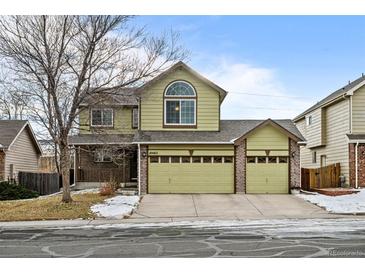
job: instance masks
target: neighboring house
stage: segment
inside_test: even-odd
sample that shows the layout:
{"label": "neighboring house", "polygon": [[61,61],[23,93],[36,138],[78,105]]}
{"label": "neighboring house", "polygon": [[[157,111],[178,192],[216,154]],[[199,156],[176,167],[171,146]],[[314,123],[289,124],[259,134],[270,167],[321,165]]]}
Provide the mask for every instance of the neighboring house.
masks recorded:
{"label": "neighboring house", "polygon": [[[183,63],[179,62],[155,78],[138,88],[121,90],[112,94],[88,98],[82,105],[79,116],[80,130],[79,135],[69,137],[70,144],[75,148],[76,187],[81,188],[95,186],[111,177],[120,181],[135,182],[141,194],[150,193],[289,193],[290,187],[300,187],[299,142],[305,140],[291,120],[220,120],[220,106],[228,93]],[[130,153],[128,164],[119,166],[112,159],[108,146],[119,148],[123,155],[127,149]]]}
{"label": "neighboring house", "polygon": [[363,76],[334,92],[295,118],[294,121],[306,140],[306,145],[301,148],[301,166],[305,168],[316,168],[336,163],[340,163],[341,167],[341,172],[346,178],[346,182],[355,187],[365,187],[365,85],[365,76]]}
{"label": "neighboring house", "polygon": [[42,153],[41,147],[40,147],[29,123],[23,120],[0,120],[0,181],[2,180],[17,179],[18,172],[21,171],[37,172],[38,170],[39,160]]}

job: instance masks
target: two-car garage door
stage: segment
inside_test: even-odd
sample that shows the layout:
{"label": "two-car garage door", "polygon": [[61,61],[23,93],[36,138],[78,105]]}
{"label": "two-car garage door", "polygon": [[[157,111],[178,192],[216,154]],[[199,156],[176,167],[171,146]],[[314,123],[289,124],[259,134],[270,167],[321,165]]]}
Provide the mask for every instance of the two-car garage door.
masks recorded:
{"label": "two-car garage door", "polygon": [[[211,151],[203,150],[186,150],[182,149],[178,150],[150,150],[148,160],[148,193],[234,193],[234,166],[233,147],[232,149]],[[161,156],[151,156],[157,154]]]}

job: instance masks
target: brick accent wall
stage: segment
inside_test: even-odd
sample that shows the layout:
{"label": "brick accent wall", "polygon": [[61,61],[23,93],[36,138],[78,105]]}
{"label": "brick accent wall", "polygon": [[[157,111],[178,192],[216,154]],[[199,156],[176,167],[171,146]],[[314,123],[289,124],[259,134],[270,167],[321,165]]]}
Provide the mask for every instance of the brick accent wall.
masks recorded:
{"label": "brick accent wall", "polygon": [[238,140],[236,144],[235,145],[235,187],[236,193],[245,193],[246,189],[246,139],[242,139],[244,140]]}
{"label": "brick accent wall", "polygon": [[[148,188],[147,190],[148,172],[148,156],[147,158],[148,153],[148,149],[147,145],[140,145],[140,153],[139,158],[140,160],[138,164],[140,165],[140,176],[139,180],[140,184],[140,192],[142,195],[147,194]],[[147,157],[143,157],[143,154],[147,155],[145,156]]]}
{"label": "brick accent wall", "polygon": [[5,179],[5,153],[2,151],[0,151],[0,181],[6,180]]}
{"label": "brick accent wall", "polygon": [[[359,187],[365,187],[365,144],[359,144],[358,147],[358,183]],[[356,144],[349,144],[349,170],[350,168],[349,177],[349,182],[351,187],[355,187],[356,181],[356,177],[355,172],[356,168],[355,157],[355,150]]]}
{"label": "brick accent wall", "polygon": [[290,168],[289,166],[290,172],[289,170],[290,180],[289,178],[290,184],[290,188],[299,187],[301,186],[300,165],[300,148],[296,141],[289,139],[289,162]]}

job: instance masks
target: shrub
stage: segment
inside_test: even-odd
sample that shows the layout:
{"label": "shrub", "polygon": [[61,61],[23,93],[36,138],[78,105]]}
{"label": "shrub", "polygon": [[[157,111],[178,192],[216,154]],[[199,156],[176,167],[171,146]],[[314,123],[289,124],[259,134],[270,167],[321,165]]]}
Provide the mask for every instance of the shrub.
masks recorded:
{"label": "shrub", "polygon": [[27,189],[23,186],[12,183],[11,183],[4,181],[5,182],[0,182],[0,200],[13,200],[22,199],[35,198],[39,196],[37,192]]}
{"label": "shrub", "polygon": [[100,195],[105,196],[111,195],[115,193],[115,191],[119,188],[119,184],[118,182],[114,180],[110,180],[110,181],[103,184],[100,189]]}
{"label": "shrub", "polygon": [[110,184],[106,183],[102,185],[100,189],[99,194],[102,196],[108,196],[114,194],[115,192],[114,188],[110,185]]}

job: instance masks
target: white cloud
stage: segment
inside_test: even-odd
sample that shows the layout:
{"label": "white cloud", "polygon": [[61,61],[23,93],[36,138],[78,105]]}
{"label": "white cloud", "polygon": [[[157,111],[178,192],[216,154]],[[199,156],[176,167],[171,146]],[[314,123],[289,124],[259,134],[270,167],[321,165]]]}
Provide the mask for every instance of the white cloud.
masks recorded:
{"label": "white cloud", "polygon": [[[268,68],[258,67],[248,64],[231,62],[223,58],[211,69],[203,70],[203,74],[209,79],[228,91],[228,94],[223,103],[221,108],[222,112],[221,114],[223,119],[258,119],[275,118],[273,119],[293,118],[311,105],[313,101],[303,95],[292,94],[278,81],[274,70]],[[241,93],[260,94],[268,94],[272,96],[255,96]]]}

